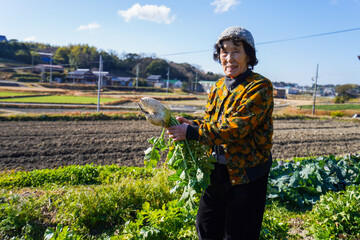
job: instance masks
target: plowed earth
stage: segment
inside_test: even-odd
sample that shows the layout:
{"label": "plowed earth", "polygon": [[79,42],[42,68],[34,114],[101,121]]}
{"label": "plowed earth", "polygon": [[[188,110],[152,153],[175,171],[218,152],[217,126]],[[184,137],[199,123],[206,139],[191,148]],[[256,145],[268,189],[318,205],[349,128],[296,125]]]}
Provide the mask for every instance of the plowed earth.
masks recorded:
{"label": "plowed earth", "polygon": [[[159,137],[162,128],[154,127],[145,121],[99,121],[49,122],[35,121],[33,122],[0,122],[0,170],[29,170],[51,168],[68,165],[101,164],[117,164],[123,166],[143,166],[144,151],[151,145],[146,141],[152,137]],[[360,122],[341,122],[329,120],[274,120],[274,134],[273,157],[279,159],[289,159],[293,157],[300,157],[326,155],[332,154],[337,155],[360,152]]]}

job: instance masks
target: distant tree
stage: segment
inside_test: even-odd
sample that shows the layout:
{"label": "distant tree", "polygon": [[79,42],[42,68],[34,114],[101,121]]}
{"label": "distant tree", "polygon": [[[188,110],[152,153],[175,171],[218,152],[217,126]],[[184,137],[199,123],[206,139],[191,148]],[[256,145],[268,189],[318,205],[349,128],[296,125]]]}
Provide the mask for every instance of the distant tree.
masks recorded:
{"label": "distant tree", "polygon": [[341,96],[345,95],[349,95],[349,92],[358,87],[356,84],[346,84],[344,85],[340,85],[335,88],[336,93]]}
{"label": "distant tree", "polygon": [[212,72],[207,72],[205,76],[203,76],[204,79],[212,81],[215,81],[221,78],[222,77],[224,76],[219,74],[215,74]]}
{"label": "distant tree", "polygon": [[15,52],[15,56],[16,60],[22,62],[27,63],[31,63],[31,57],[32,59],[30,52],[26,50],[22,49],[20,49]]}
{"label": "distant tree", "polygon": [[[138,86],[147,86],[147,80],[144,78],[139,78],[138,81]],[[134,79],[133,84],[133,86],[136,86],[136,79]]]}
{"label": "distant tree", "polygon": [[189,92],[189,83],[185,82],[182,82],[181,90],[184,92]]}
{"label": "distant tree", "polygon": [[159,59],[155,59],[157,60],[153,60],[146,68],[146,73],[150,75],[161,75],[163,79],[167,78],[167,74],[169,65],[165,60]]}
{"label": "distant tree", "polygon": [[68,64],[69,62],[69,57],[71,50],[69,47],[59,47],[55,52],[53,57],[54,61],[60,64]]}
{"label": "distant tree", "polygon": [[337,92],[337,96],[335,99],[335,103],[343,103],[350,100],[350,99],[355,97],[356,94],[353,93],[356,92],[354,93],[358,92],[359,86],[355,84],[347,84],[343,85],[340,85],[335,88],[336,94]]}
{"label": "distant tree", "polygon": [[95,62],[98,62],[98,53],[97,49],[86,44],[87,45],[76,45],[72,46],[69,56],[69,63],[72,67],[77,68],[91,68],[92,66],[96,66]]}
{"label": "distant tree", "polygon": [[130,63],[135,63],[140,59],[140,55],[138,54],[133,53],[129,53],[125,55],[125,60],[126,62],[132,64]]}

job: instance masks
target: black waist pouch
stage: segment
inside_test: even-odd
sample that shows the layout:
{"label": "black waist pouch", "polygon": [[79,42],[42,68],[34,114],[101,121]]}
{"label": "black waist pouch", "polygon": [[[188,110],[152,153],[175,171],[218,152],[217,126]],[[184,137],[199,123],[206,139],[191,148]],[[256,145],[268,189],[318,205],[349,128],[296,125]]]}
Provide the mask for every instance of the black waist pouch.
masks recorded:
{"label": "black waist pouch", "polygon": [[270,153],[269,159],[264,164],[257,166],[249,168],[246,168],[246,172],[248,177],[250,181],[254,181],[262,177],[270,172],[270,169],[272,165],[273,160],[272,159],[272,154]]}

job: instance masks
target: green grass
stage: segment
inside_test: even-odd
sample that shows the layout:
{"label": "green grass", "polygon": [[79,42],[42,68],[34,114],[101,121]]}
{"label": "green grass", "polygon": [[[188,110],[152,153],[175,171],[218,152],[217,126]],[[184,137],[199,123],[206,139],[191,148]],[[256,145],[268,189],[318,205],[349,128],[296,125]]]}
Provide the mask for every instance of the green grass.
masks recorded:
{"label": "green grass", "polygon": [[[175,185],[168,180],[172,172],[164,168],[160,169],[149,169],[137,167],[123,167],[115,165],[90,165],[80,166],[75,165],[52,169],[34,170],[29,172],[21,171],[7,171],[0,173],[0,239],[61,239],[88,240],[101,239],[124,240],[134,239],[181,240],[197,240],[195,225],[197,207],[192,211],[188,212],[182,207],[177,205],[177,201],[181,196],[181,192],[169,192]],[[282,239],[297,240],[304,239],[305,235],[319,239],[343,239],[358,239],[360,222],[360,186],[347,186],[345,191],[340,191],[323,193],[320,200],[310,209],[296,207],[283,200],[268,201],[265,210],[260,239],[265,240]],[[300,161],[307,161],[305,157]]]}
{"label": "green grass", "polygon": [[[0,101],[3,102],[14,102],[33,103],[54,103],[75,104],[96,104],[97,102],[97,97],[93,97],[73,96],[40,96],[38,97],[28,97],[12,99],[1,99]],[[115,98],[101,98],[99,102],[104,103],[116,100]]]}
{"label": "green grass", "polygon": [[0,97],[8,97],[17,96],[21,96],[25,95],[25,96],[29,95],[33,95],[28,93],[14,92],[1,92],[0,90]]}
{"label": "green grass", "polygon": [[[360,104],[331,104],[327,105],[316,105],[316,110],[326,110],[331,111],[348,110],[360,110]],[[307,109],[312,109],[312,105],[304,105],[299,107]]]}

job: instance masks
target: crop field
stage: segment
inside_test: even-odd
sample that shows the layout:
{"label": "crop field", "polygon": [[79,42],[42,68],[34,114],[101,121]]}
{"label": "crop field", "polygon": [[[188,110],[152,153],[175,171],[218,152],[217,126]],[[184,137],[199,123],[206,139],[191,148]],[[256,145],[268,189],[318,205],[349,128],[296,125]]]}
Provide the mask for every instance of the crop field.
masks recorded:
{"label": "crop field", "polygon": [[[341,110],[360,110],[360,104],[329,104],[325,105],[317,105],[316,108],[318,110],[338,111]],[[305,105],[300,107],[307,109],[312,109],[312,105]]]}
{"label": "crop field", "polygon": [[[116,121],[59,121],[55,122],[39,121],[20,122],[12,121],[0,122],[0,170],[25,170],[44,169],[70,165],[101,164],[101,165],[116,164],[120,166],[143,166],[144,151],[151,145],[146,141],[152,137],[158,137],[161,131],[160,127],[154,127],[145,121],[141,120]],[[327,120],[274,120],[274,134],[273,157],[277,159],[289,159],[295,157],[306,157],[310,156],[354,154],[360,152],[360,122],[351,122]]]}
{"label": "crop field", "polygon": [[[3,102],[13,102],[32,103],[63,103],[84,104],[96,104],[98,99],[96,98],[98,97],[75,96],[59,96],[55,95],[53,96],[43,96],[31,97],[15,98],[1,99],[0,101]],[[101,98],[99,102],[103,103],[116,100],[117,99],[111,98]]]}

